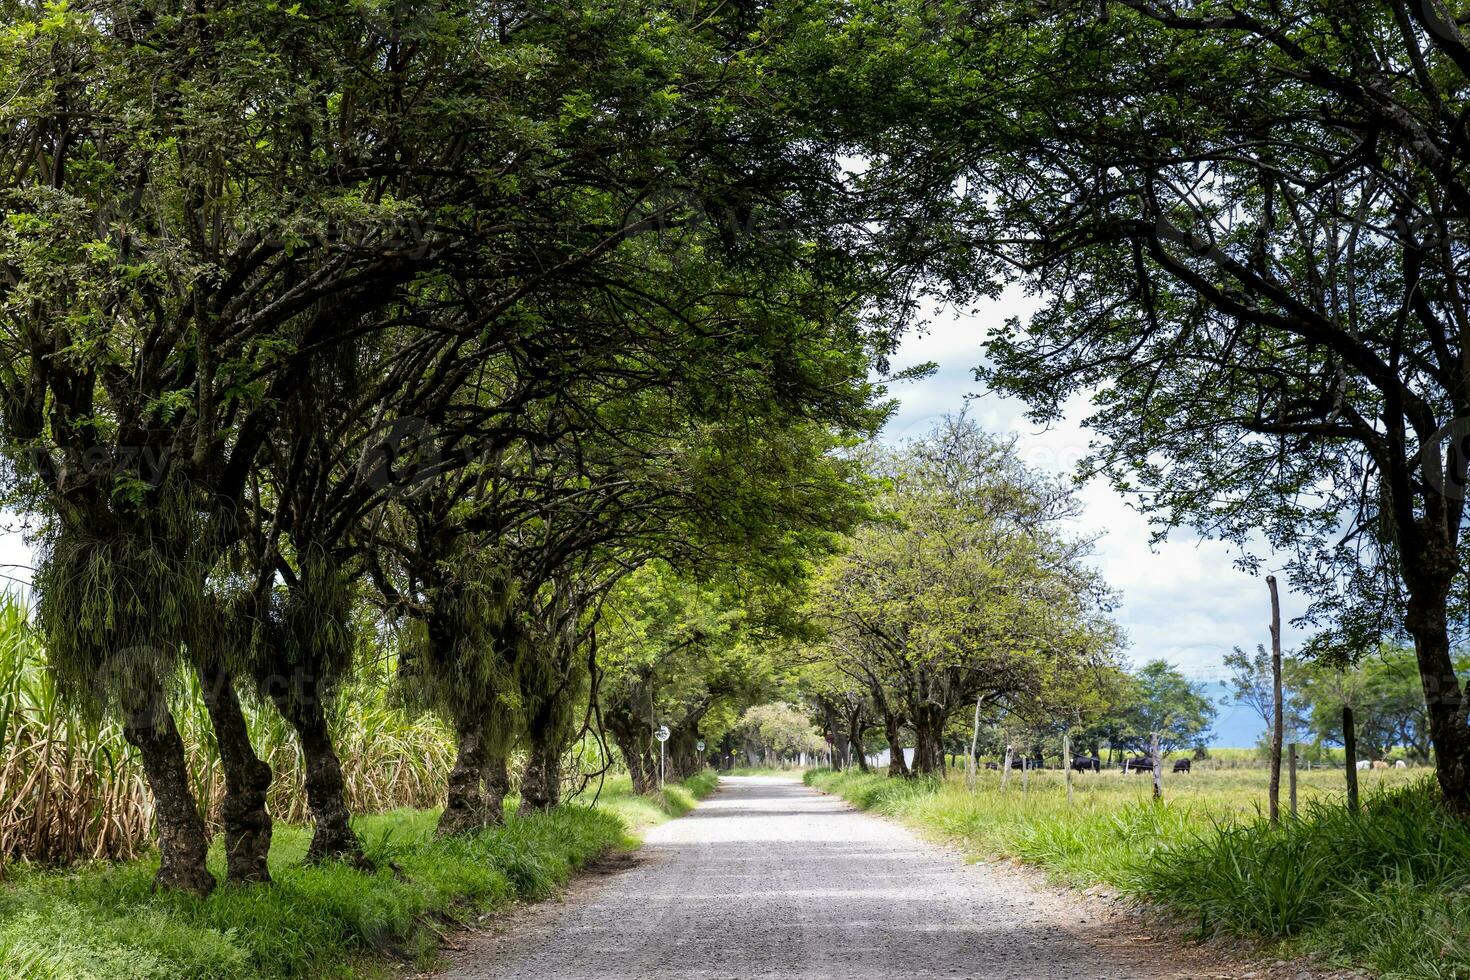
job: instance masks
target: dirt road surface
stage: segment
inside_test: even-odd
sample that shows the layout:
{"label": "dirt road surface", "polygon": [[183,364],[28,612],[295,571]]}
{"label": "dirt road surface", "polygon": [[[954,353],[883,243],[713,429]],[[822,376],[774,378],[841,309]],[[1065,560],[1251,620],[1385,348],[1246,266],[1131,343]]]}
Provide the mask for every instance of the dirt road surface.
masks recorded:
{"label": "dirt road surface", "polygon": [[694,978],[797,980],[898,980],[905,978],[983,978],[987,980],[1147,980],[1249,976],[1158,946],[1132,928],[1092,915],[1083,905],[999,866],[966,864],[955,854],[922,841],[900,826],[864,814],[787,778],[739,777],[723,779],[721,789],[691,814],[650,830],[643,848],[620,868],[584,878],[564,900],[516,913],[496,931],[462,940],[443,980],[668,980]]}

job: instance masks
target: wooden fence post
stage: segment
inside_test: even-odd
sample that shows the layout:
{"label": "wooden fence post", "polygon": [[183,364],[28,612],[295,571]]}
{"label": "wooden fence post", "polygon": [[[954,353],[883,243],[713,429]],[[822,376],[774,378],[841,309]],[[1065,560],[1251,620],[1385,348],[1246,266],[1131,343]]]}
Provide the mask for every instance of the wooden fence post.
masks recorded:
{"label": "wooden fence post", "polygon": [[1269,574],[1266,579],[1270,595],[1271,609],[1270,635],[1272,643],[1273,719],[1271,727],[1271,750],[1268,806],[1270,825],[1275,828],[1279,823],[1279,805],[1280,777],[1284,720],[1282,680],[1280,605],[1276,577]]}
{"label": "wooden fence post", "polygon": [[1159,736],[1157,732],[1152,732],[1150,740],[1150,752],[1153,763],[1153,796],[1155,800],[1162,800],[1162,762],[1161,758]]}
{"label": "wooden fence post", "polygon": [[1068,806],[1073,805],[1073,778],[1072,761],[1069,735],[1063,735],[1063,763],[1065,775]]}
{"label": "wooden fence post", "polygon": [[1001,777],[1001,790],[1004,791],[1007,787],[1010,774],[1012,755],[1012,745],[1007,745],[1005,750],[1004,761]]}
{"label": "wooden fence post", "polygon": [[1293,742],[1289,746],[1288,756],[1289,798],[1290,813],[1294,818],[1297,814],[1297,743]]}
{"label": "wooden fence post", "polygon": [[1357,770],[1357,756],[1353,709],[1344,705],[1343,712],[1343,725],[1347,790],[1347,803],[1350,810],[1356,814],[1359,807],[1359,800]]}
{"label": "wooden fence post", "polygon": [[977,697],[975,708],[967,772],[968,789],[973,793],[977,787],[977,761],[976,757],[978,745],[978,728],[983,698],[983,694]]}

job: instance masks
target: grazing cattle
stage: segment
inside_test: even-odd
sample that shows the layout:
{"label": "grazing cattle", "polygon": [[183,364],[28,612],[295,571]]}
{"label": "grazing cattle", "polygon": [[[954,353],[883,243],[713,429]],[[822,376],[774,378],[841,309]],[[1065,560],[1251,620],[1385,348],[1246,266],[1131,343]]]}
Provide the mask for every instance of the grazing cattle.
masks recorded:
{"label": "grazing cattle", "polygon": [[1409,764],[1404,760],[1397,760],[1394,764],[1394,769],[1407,769]]}
{"label": "grazing cattle", "polygon": [[1358,760],[1355,767],[1359,771],[1365,771],[1371,769],[1372,765],[1371,761],[1367,760]]}
{"label": "grazing cattle", "polygon": [[985,763],[985,769],[993,771],[998,771],[1000,768],[1000,764],[992,761]]}
{"label": "grazing cattle", "polygon": [[1085,756],[1073,758],[1071,764],[1073,770],[1078,771],[1089,771],[1100,772],[1102,763],[1098,757]]}
{"label": "grazing cattle", "polygon": [[1192,760],[1186,758],[1176,760],[1173,766],[1173,773],[1179,773],[1183,772],[1186,773],[1191,772]]}
{"label": "grazing cattle", "polygon": [[1374,760],[1372,763],[1372,769],[1378,770],[1382,769],[1386,770],[1390,767],[1388,762],[1384,760]]}
{"label": "grazing cattle", "polygon": [[1152,772],[1154,765],[1153,759],[1145,756],[1137,758],[1124,760],[1124,772]]}

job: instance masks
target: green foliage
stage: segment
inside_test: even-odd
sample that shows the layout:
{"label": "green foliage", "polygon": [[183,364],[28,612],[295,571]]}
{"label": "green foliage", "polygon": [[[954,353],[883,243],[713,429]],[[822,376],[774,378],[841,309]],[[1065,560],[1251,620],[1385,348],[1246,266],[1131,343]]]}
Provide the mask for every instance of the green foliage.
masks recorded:
{"label": "green foliage", "polygon": [[928,773],[938,769],[939,742],[950,719],[982,702],[997,710],[1035,718],[1062,704],[1078,719],[1095,711],[1095,685],[1077,683],[1093,669],[1109,667],[1117,654],[1118,634],[1107,615],[1114,597],[1085,559],[1091,543],[1070,533],[1067,524],[1079,504],[1071,491],[1023,464],[1013,444],[985,433],[971,420],[961,417],[944,419],[928,435],[896,451],[871,450],[870,472],[883,486],[875,518],[853,534],[844,552],[826,564],[811,604],[812,616],[829,631],[817,654],[871,697],[874,714],[913,726],[917,737],[916,767]]}
{"label": "green foliage", "polygon": [[1185,746],[1202,748],[1208,741],[1210,727],[1217,713],[1216,705],[1202,692],[1203,685],[1193,684],[1179,671],[1163,660],[1154,660],[1146,664],[1133,675],[1129,699],[1122,711],[1120,744],[1139,750],[1148,749],[1151,733],[1158,732],[1162,751],[1171,752]]}
{"label": "green foliage", "polygon": [[570,806],[525,818],[510,816],[504,828],[446,840],[433,838],[433,813],[407,811],[359,820],[358,829],[381,870],[369,875],[343,864],[301,867],[310,833],[295,827],[279,827],[272,853],[273,886],[219,889],[208,899],[153,893],[151,860],[65,873],[33,872],[0,889],[0,971],[19,980],[155,980],[257,980],[355,975],[353,958],[393,952],[422,959],[432,955],[439,934],[432,919],[459,921],[517,900],[543,900],[578,867],[622,840],[624,824],[610,813]]}
{"label": "green foliage", "polygon": [[1470,880],[1470,827],[1446,811],[1432,783],[1424,782],[1374,798],[1356,815],[1340,805],[1316,803],[1275,831],[1263,822],[1225,825],[1205,840],[1185,841],[1153,857],[1142,870],[1139,890],[1197,918],[1203,927],[1273,937],[1303,933],[1306,946],[1366,962],[1389,976],[1470,977],[1470,946],[1462,927],[1470,914],[1463,893]]}
{"label": "green foliage", "polygon": [[[1306,713],[1305,726],[1319,741],[1342,745],[1342,710],[1345,706],[1353,708],[1359,759],[1383,759],[1399,755],[1425,763],[1430,759],[1431,744],[1428,715],[1416,659],[1413,650],[1386,646],[1349,667],[1331,663],[1295,662],[1288,665],[1288,675]],[[1470,676],[1470,658],[1460,657],[1455,665],[1461,676]]]}
{"label": "green foliage", "polygon": [[811,755],[823,752],[826,748],[825,739],[806,713],[790,704],[770,703],[750,707],[741,716],[737,729],[747,748],[753,750],[762,758],[778,760],[792,759],[801,754]]}

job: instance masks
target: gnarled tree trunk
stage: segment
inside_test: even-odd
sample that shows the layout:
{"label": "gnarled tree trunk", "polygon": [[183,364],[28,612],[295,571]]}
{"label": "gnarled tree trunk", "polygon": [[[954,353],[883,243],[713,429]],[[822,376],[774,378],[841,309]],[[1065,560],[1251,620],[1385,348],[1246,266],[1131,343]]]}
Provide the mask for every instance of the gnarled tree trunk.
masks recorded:
{"label": "gnarled tree trunk", "polygon": [[455,762],[448,776],[448,789],[445,806],[436,829],[438,836],[457,835],[477,830],[485,824],[487,818],[486,801],[482,788],[486,763],[483,723],[476,719],[462,719],[456,727],[457,752]]}
{"label": "gnarled tree trunk", "polygon": [[348,861],[362,867],[369,866],[360,840],[352,829],[341,766],[330,736],[326,718],[320,680],[313,675],[299,672],[293,690],[271,689],[272,700],[296,732],[305,763],[304,784],[315,823],[313,837],[307,853],[308,864],[334,859]]}
{"label": "gnarled tree trunk", "polygon": [[483,771],[484,793],[484,819],[487,826],[499,827],[505,825],[505,799],[510,789],[507,755],[503,752],[491,751],[486,753]]}
{"label": "gnarled tree trunk", "polygon": [[219,665],[210,665],[199,670],[205,703],[216,735],[226,786],[221,812],[227,868],[227,880],[233,883],[262,883],[271,881],[268,864],[272,833],[272,821],[267,808],[267,797],[272,781],[272,768],[255,754],[248,729],[230,673]]}
{"label": "gnarled tree trunk", "polygon": [[1423,602],[1410,598],[1406,627],[1414,639],[1434,751],[1436,776],[1445,800],[1461,815],[1470,815],[1470,718],[1466,718],[1470,703],[1455,671],[1448,632],[1444,598]]}
{"label": "gnarled tree trunk", "polygon": [[644,794],[656,789],[657,775],[647,767],[645,751],[642,744],[646,739],[646,728],[631,712],[609,705],[603,712],[604,725],[623,757],[630,774],[633,790],[636,794]]}
{"label": "gnarled tree trunk", "polygon": [[154,798],[160,850],[160,867],[155,878],[155,887],[185,891],[202,897],[211,893],[217,883],[206,867],[208,840],[204,824],[190,786],[183,744],[171,713],[160,696],[149,709],[130,714],[124,723],[124,737],[142,756],[145,774]]}
{"label": "gnarled tree trunk", "polygon": [[521,798],[520,811],[524,814],[552,809],[561,802],[561,766],[562,744],[557,732],[549,728],[531,732],[531,743],[526,768],[521,780]]}
{"label": "gnarled tree trunk", "polygon": [[941,735],[943,719],[938,707],[931,704],[924,704],[916,711],[913,720],[916,743],[914,769],[921,775],[935,775],[941,773],[943,768],[943,749]]}

